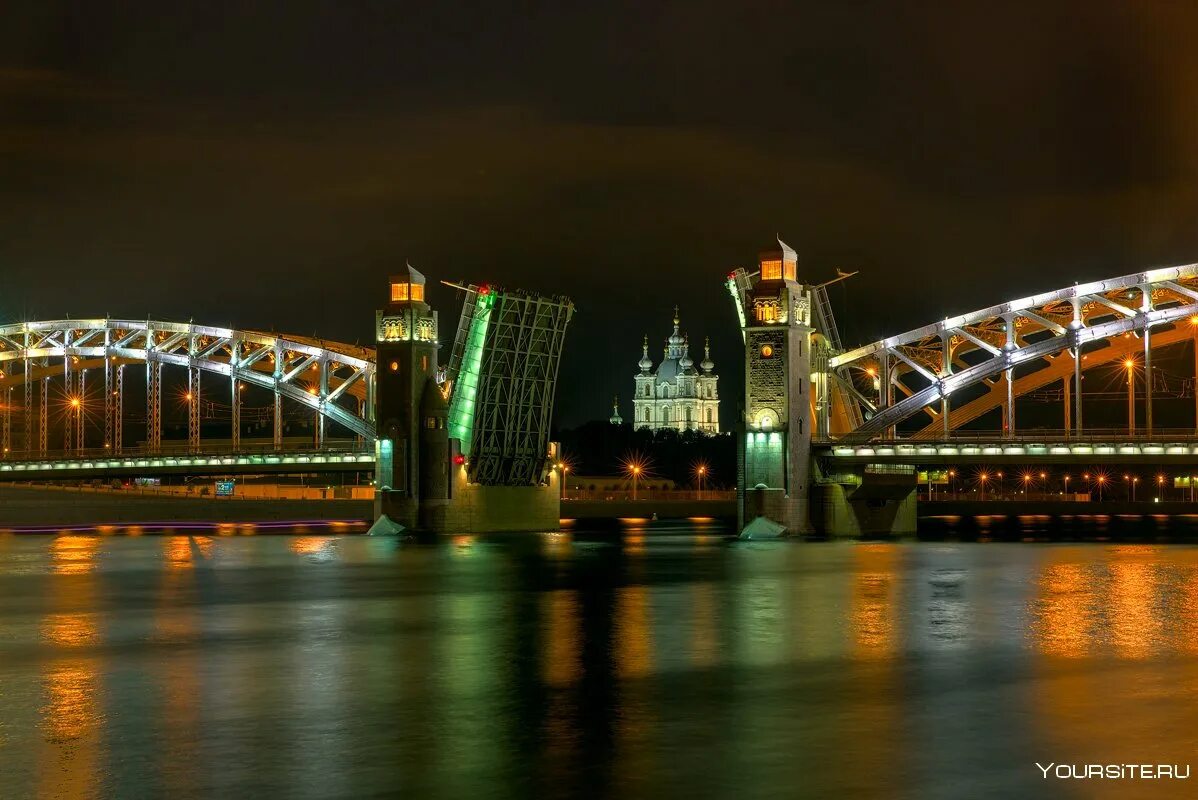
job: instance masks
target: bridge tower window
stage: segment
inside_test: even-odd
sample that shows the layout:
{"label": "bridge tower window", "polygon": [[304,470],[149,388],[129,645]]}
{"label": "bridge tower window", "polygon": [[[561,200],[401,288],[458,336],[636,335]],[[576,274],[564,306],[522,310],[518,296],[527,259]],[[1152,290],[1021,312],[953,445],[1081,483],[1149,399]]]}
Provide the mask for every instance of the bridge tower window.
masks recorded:
{"label": "bridge tower window", "polygon": [[408,301],[419,302],[424,302],[424,285],[418,283],[402,282],[393,282],[391,285],[391,302],[404,302]]}

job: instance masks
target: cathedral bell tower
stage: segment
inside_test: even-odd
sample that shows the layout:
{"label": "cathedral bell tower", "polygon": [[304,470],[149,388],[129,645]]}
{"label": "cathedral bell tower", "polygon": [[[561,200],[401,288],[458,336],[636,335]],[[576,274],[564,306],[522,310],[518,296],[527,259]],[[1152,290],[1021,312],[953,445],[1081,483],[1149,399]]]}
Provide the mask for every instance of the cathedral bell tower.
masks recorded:
{"label": "cathedral bell tower", "polygon": [[407,264],[403,272],[390,278],[388,301],[383,309],[376,311],[377,371],[375,393],[375,416],[377,427],[376,512],[386,513],[393,521],[412,529],[421,525],[421,501],[444,500],[447,480],[445,461],[447,448],[439,445],[448,438],[445,427],[446,405],[440,395],[437,355],[438,323],[437,313],[425,302],[425,276]]}

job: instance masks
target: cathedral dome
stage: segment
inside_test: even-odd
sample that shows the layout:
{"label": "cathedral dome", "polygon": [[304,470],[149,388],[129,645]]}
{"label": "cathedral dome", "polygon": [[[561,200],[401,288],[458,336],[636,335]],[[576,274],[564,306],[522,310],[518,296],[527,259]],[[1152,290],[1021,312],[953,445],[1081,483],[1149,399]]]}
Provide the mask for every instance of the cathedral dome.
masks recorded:
{"label": "cathedral dome", "polygon": [[655,374],[659,381],[673,382],[679,374],[685,374],[686,368],[681,365],[681,359],[677,358],[666,358],[659,364]]}
{"label": "cathedral dome", "polygon": [[668,346],[667,353],[667,357],[676,359],[682,357],[683,353],[683,347],[685,340],[680,331],[680,323],[679,308],[675,306],[673,321],[673,331],[667,341]]}
{"label": "cathedral dome", "polygon": [[653,366],[648,354],[648,338],[646,334],[643,341],[643,350],[642,359],[638,362],[638,366],[643,373],[648,373]]}
{"label": "cathedral dome", "polygon": [[704,351],[704,359],[700,364],[700,366],[704,372],[709,373],[714,369],[714,364],[710,356],[710,342],[709,337],[705,340]]}

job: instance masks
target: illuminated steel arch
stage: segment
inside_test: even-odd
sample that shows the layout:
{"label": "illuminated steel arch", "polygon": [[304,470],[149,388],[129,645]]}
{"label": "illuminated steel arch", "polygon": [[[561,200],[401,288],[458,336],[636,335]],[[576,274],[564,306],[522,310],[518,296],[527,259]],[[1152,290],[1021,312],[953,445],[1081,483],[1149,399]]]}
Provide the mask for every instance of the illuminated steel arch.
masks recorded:
{"label": "illuminated steel arch", "polygon": [[[1132,335],[1136,338],[1098,351],[1089,366],[1122,357],[1142,347],[1146,370],[1150,368],[1153,339],[1161,346],[1191,338],[1190,326],[1198,313],[1198,264],[1156,269],[1064,288],[953,317],[830,357],[828,366],[839,382],[841,403],[850,403],[870,417],[856,426],[842,426],[838,438],[849,443],[892,437],[895,425],[922,411],[936,420],[916,436],[928,439],[937,428],[946,433],[956,424],[963,424],[1000,405],[1006,406],[1008,425],[1014,421],[1014,398],[1054,380],[1067,380],[1071,372],[1076,380],[1083,370],[1082,349],[1089,344]],[[952,411],[950,400],[954,393],[982,384],[990,391]],[[1047,360],[1046,368],[1015,378],[1014,367]],[[874,393],[857,385],[863,379],[878,380],[881,390]],[[1081,427],[1081,404],[1074,392],[1074,425]],[[1151,382],[1147,383],[1147,425],[1151,429]],[[925,385],[909,389],[901,378],[914,377]],[[840,419],[853,418],[853,414],[839,413]],[[896,400],[894,390],[907,395]]]}
{"label": "illuminated steel arch", "polygon": [[[0,325],[0,401],[4,409],[3,429],[5,451],[18,449],[11,439],[11,414],[16,406],[12,394],[23,387],[24,449],[45,455],[49,382],[61,375],[67,400],[85,393],[81,382],[89,371],[103,370],[105,447],[120,451],[123,368],[132,364],[145,364],[147,379],[147,446],[152,450],[161,447],[161,391],[164,366],[187,369],[189,409],[189,446],[198,450],[200,377],[205,372],[229,379],[233,445],[236,449],[240,439],[238,388],[242,384],[270,389],[275,395],[274,445],[281,444],[281,400],[287,398],[318,413],[317,444],[323,444],[325,421],[337,422],[355,436],[374,438],[373,397],[375,362],[373,349],[303,337],[154,320],[70,319]],[[77,425],[65,422],[64,450],[83,449],[82,414]],[[352,397],[357,410],[344,407]],[[40,401],[33,399],[37,384]],[[38,419],[35,442],[34,416]]]}

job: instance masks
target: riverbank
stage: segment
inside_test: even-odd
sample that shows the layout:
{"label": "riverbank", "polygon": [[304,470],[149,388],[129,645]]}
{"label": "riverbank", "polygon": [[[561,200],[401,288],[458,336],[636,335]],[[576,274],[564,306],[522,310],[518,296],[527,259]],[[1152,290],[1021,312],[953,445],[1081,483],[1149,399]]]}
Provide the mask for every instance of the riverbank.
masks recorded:
{"label": "riverbank", "polygon": [[321,500],[208,498],[127,492],[99,492],[57,487],[0,486],[0,530],[56,526],[147,525],[196,522],[219,523],[242,523],[308,521],[371,521],[373,517],[373,500]]}

